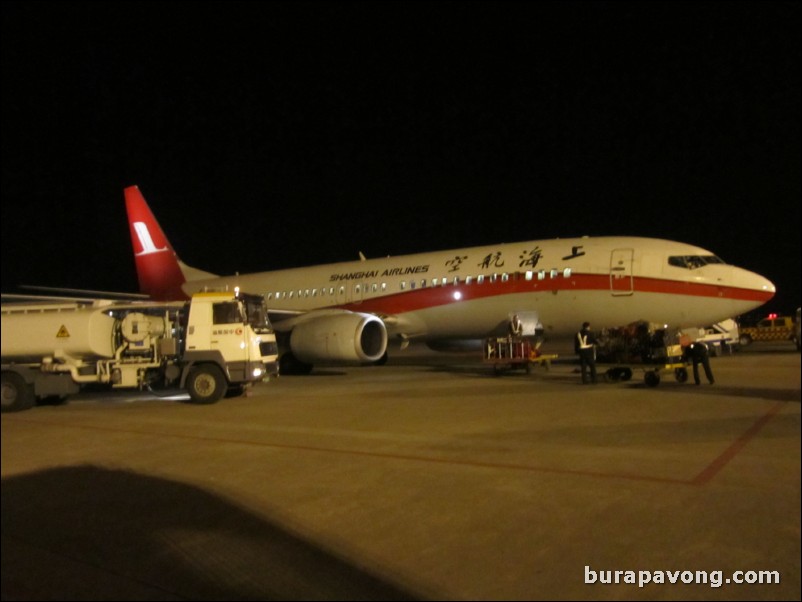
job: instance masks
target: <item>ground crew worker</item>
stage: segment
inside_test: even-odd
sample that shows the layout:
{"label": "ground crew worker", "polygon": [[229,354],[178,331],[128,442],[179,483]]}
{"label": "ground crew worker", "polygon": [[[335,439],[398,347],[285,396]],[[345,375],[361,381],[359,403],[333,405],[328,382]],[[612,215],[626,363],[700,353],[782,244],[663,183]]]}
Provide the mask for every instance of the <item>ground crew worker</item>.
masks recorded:
{"label": "ground crew worker", "polygon": [[597,341],[590,328],[590,322],[583,322],[581,330],[575,335],[575,351],[579,355],[582,380],[582,384],[597,383],[597,375],[595,361],[595,345]]}
{"label": "ground crew worker", "polygon": [[709,356],[707,346],[702,342],[694,342],[685,347],[684,356],[693,362],[693,371],[695,384],[700,386],[699,364],[702,364],[708,381],[711,385],[715,383],[709,361]]}

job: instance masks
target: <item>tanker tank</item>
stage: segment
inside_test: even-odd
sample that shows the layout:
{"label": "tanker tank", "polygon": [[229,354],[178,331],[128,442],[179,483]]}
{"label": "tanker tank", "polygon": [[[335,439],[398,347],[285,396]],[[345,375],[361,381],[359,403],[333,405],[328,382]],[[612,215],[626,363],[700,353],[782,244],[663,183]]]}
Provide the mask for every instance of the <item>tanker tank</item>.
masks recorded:
{"label": "tanker tank", "polygon": [[42,358],[54,356],[57,352],[76,359],[87,360],[114,357],[114,338],[115,318],[108,315],[107,310],[70,304],[66,305],[29,306],[10,304],[3,306],[1,330],[3,362],[40,362]]}

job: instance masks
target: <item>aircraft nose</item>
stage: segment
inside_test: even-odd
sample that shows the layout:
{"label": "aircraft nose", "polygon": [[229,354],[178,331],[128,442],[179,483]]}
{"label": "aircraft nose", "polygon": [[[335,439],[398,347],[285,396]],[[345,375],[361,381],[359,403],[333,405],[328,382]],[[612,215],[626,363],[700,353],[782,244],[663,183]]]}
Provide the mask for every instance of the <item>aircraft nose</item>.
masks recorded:
{"label": "aircraft nose", "polygon": [[776,293],[776,287],[773,282],[761,275],[741,268],[741,273],[739,279],[742,287],[748,289],[757,293],[758,299],[764,303],[770,300]]}

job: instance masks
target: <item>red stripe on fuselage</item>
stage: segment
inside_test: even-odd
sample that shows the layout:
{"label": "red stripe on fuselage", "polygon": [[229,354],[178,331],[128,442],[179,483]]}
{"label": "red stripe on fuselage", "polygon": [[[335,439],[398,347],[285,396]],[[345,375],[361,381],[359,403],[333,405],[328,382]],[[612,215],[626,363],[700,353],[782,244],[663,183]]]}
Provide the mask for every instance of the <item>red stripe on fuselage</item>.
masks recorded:
{"label": "red stripe on fuselage", "polygon": [[[611,290],[610,275],[587,275],[575,274],[568,278],[559,277],[542,280],[527,280],[520,274],[512,274],[508,281],[484,282],[480,284],[476,282],[433,286],[377,297],[366,296],[362,301],[339,306],[350,310],[392,315],[455,303],[455,294],[460,294],[459,302],[511,294],[542,293],[557,291],[599,291],[622,292]],[[633,293],[655,293],[673,295],[680,297],[688,296],[749,301],[764,303],[773,298],[773,293],[755,290],[682,281],[635,277],[633,281]]]}

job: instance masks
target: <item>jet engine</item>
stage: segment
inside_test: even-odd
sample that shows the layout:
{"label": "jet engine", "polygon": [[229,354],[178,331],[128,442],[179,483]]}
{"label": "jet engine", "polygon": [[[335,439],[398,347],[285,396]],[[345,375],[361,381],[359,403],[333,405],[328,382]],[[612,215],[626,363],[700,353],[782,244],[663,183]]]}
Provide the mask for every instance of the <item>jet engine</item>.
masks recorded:
{"label": "jet engine", "polygon": [[387,348],[388,336],[384,323],[374,315],[354,312],[340,312],[312,316],[294,326],[290,338],[290,348],[295,358],[304,363],[313,364],[317,362],[338,361],[368,363],[381,359]]}

